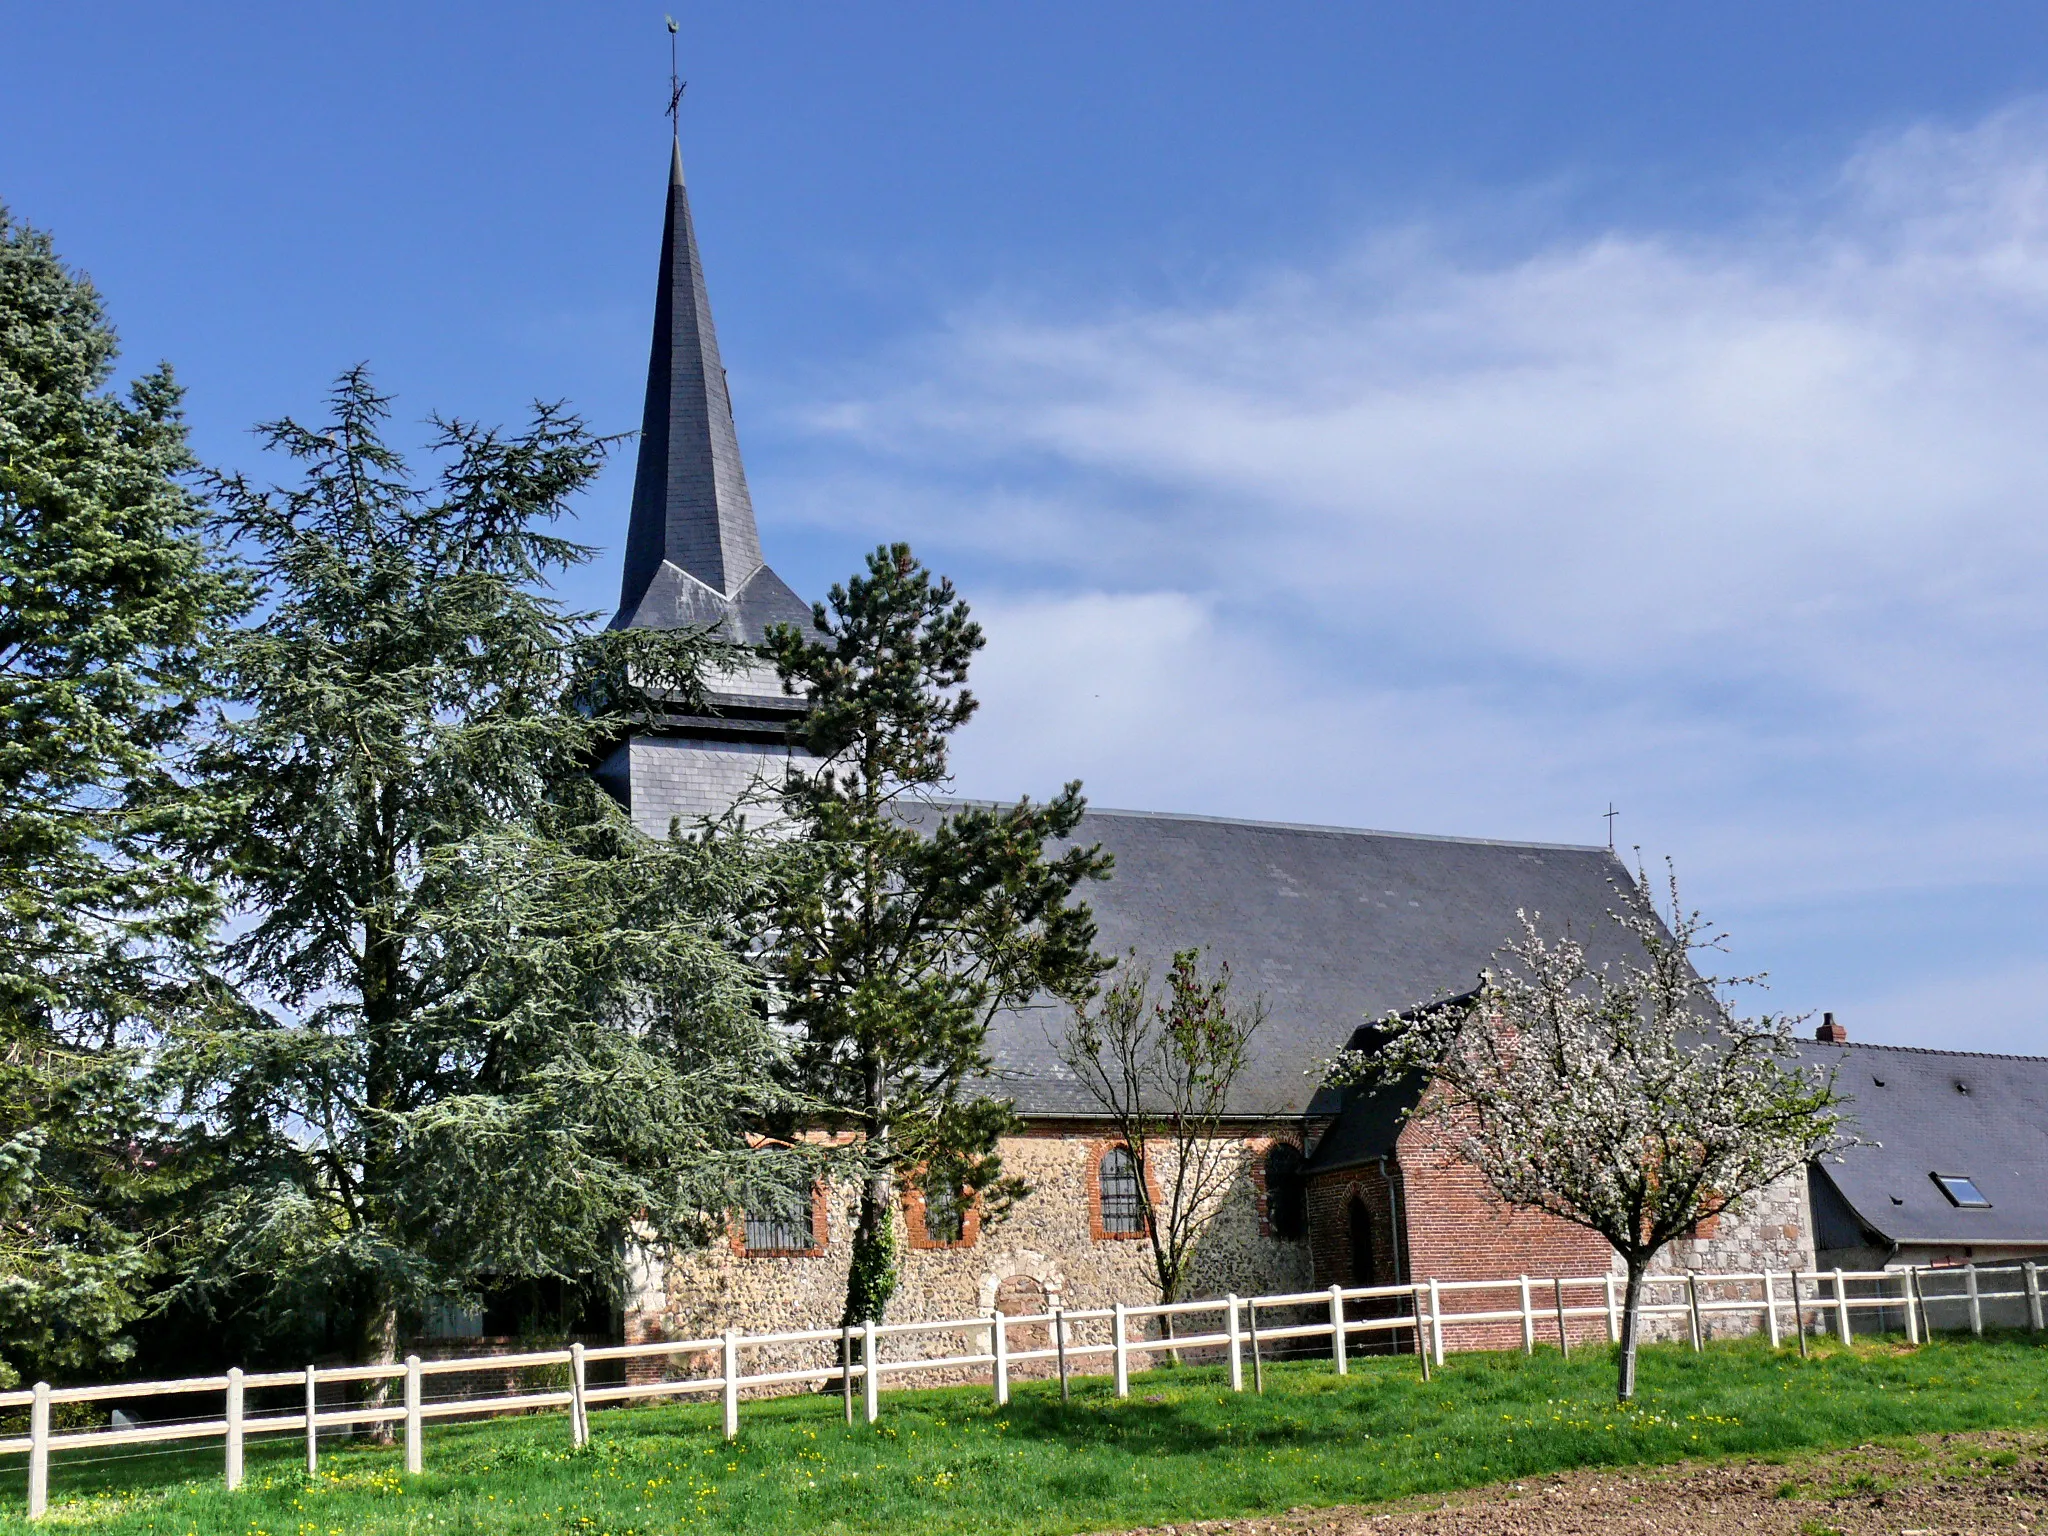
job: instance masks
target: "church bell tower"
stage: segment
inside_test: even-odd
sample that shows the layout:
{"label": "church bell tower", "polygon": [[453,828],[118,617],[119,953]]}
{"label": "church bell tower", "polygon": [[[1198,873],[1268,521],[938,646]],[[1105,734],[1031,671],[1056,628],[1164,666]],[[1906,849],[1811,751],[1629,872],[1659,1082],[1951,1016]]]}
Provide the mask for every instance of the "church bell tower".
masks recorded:
{"label": "church bell tower", "polygon": [[[672,153],[644,408],[626,547],[620,607],[610,627],[701,628],[737,647],[758,647],[772,624],[812,625],[812,610],[765,562],[742,463],[725,372],[722,366],[677,141]],[[787,728],[803,714],[804,702],[784,694],[773,668],[757,659],[736,671],[712,677],[711,714],[669,717],[619,746],[599,769],[599,780],[624,803],[643,832],[665,836],[671,821],[721,813],[758,781],[775,779],[792,751]]]}

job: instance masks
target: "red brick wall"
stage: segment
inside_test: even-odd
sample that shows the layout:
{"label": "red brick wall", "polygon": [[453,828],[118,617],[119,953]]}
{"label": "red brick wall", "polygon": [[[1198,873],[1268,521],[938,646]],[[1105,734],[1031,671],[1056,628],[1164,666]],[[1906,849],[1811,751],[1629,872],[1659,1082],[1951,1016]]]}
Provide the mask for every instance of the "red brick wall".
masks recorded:
{"label": "red brick wall", "polygon": [[[1334,1284],[1349,1287],[1358,1282],[1351,1245],[1350,1205],[1355,1198],[1365,1206],[1372,1247],[1366,1284],[1399,1285],[1408,1275],[1397,1218],[1397,1189],[1377,1165],[1366,1167],[1310,1177],[1307,1192],[1309,1228],[1314,1275],[1318,1288]],[[1414,1346],[1412,1331],[1401,1329],[1354,1335],[1349,1348],[1358,1353],[1408,1352]],[[1347,1315],[1355,1321],[1408,1315],[1410,1304],[1400,1299],[1358,1299],[1347,1303]]]}
{"label": "red brick wall", "polygon": [[1312,1263],[1317,1286],[1324,1287],[1334,1284],[1349,1287],[1355,1283],[1349,1208],[1354,1196],[1362,1201],[1368,1210],[1373,1247],[1371,1284],[1398,1284],[1406,1275],[1390,1182],[1377,1166],[1311,1176],[1307,1192]]}
{"label": "red brick wall", "polygon": [[[1532,1286],[1537,1343],[1557,1343],[1551,1276],[1603,1276],[1610,1268],[1613,1253],[1604,1239],[1546,1213],[1506,1206],[1494,1197],[1481,1175],[1450,1146],[1448,1133],[1430,1121],[1411,1120],[1396,1144],[1402,1178],[1403,1220],[1410,1273],[1417,1280],[1511,1279],[1525,1274],[1546,1283]],[[1449,1327],[1446,1348],[1519,1348],[1522,1342],[1521,1324],[1517,1322]],[[1505,1287],[1472,1293],[1453,1292],[1443,1297],[1444,1314],[1520,1308],[1519,1288]],[[1606,1338],[1604,1318],[1572,1319],[1571,1338]],[[1600,1294],[1589,1287],[1567,1291],[1567,1306],[1594,1306]]]}

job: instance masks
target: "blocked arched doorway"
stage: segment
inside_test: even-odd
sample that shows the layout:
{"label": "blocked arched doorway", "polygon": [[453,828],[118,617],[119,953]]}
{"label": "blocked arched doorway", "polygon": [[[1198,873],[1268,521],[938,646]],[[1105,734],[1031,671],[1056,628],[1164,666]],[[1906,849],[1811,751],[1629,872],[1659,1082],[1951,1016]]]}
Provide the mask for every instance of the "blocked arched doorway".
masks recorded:
{"label": "blocked arched doorway", "polygon": [[1353,1194],[1349,1201],[1346,1210],[1350,1276],[1348,1284],[1359,1287],[1376,1284],[1371,1214],[1361,1195]]}

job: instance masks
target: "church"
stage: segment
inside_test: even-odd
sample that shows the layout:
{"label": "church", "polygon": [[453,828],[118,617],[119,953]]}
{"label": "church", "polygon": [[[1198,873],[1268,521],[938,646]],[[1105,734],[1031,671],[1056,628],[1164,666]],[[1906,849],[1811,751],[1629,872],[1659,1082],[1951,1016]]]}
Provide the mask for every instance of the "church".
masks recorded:
{"label": "church", "polygon": [[[1500,1208],[1471,1171],[1420,1140],[1396,1094],[1332,1091],[1316,1072],[1366,1021],[1469,990],[1524,908],[1599,945],[1632,878],[1609,849],[1103,809],[1090,811],[1076,836],[1114,855],[1115,877],[1088,890],[1104,954],[1130,951],[1159,970],[1175,951],[1199,946],[1268,1010],[1249,1068],[1234,1085],[1225,1132],[1235,1173],[1195,1256],[1190,1295],[1265,1294],[1330,1286],[1608,1272],[1614,1257],[1601,1240],[1552,1218]],[[1000,1018],[987,1043],[997,1084],[1023,1121],[1000,1155],[1031,1189],[1006,1220],[983,1230],[975,1209],[910,1190],[901,1199],[902,1280],[890,1313],[897,1318],[1034,1313],[1157,1296],[1129,1155],[1053,1049],[1063,1021],[1025,1009]],[[757,646],[774,623],[809,624],[811,606],[768,565],[753,512],[678,145],[671,158],[639,452],[615,626],[704,626],[739,647]],[[724,1329],[835,1327],[845,1293],[854,1190],[819,1188],[806,1223],[733,1214],[727,1241],[667,1262],[642,1258],[620,1319],[628,1342],[698,1337]],[[704,715],[673,717],[619,745],[599,777],[649,835],[727,808],[792,754],[788,728],[802,710],[763,663],[725,677]],[[1842,1248],[1879,1241],[1854,1201],[1881,1202],[1855,1152],[1850,1178],[1800,1173],[1671,1249],[1671,1269],[1812,1268],[1817,1202]],[[2004,1241],[2048,1243],[2047,1181],[1978,1161],[2001,1190]],[[2045,1167],[2042,1124],[2034,1121],[2028,1152]],[[1956,1160],[1963,1151],[1925,1146],[1916,1156]],[[1810,1050],[1844,1052],[1826,1031]]]}

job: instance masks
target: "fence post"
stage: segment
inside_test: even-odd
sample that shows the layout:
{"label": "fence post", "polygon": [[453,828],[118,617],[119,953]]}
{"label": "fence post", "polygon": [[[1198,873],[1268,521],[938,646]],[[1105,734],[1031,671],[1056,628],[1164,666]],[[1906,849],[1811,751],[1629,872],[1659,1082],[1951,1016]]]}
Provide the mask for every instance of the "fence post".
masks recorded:
{"label": "fence post", "polygon": [[2029,1331],[2039,1331],[2043,1325],[2043,1309],[2038,1266],[2035,1261],[2028,1260],[2024,1268],[2028,1307]]}
{"label": "fence post", "polygon": [[1565,1303],[1562,1278],[1553,1276],[1554,1294],[1560,1351],[1563,1358],[1569,1359],[1569,1344]]}
{"label": "fence post", "polygon": [[1525,1355],[1533,1354],[1534,1334],[1534,1326],[1529,1281],[1529,1277],[1523,1274],[1520,1278],[1521,1316],[1523,1343]]}
{"label": "fence post", "polygon": [[1901,1288],[1905,1314],[1907,1339],[1909,1345],[1917,1345],[1920,1341],[1917,1314],[1915,1313],[1911,1271],[1900,1272]]}
{"label": "fence post", "polygon": [[1257,1297],[1247,1300],[1247,1316],[1249,1327],[1249,1340],[1252,1358],[1254,1387],[1256,1393],[1263,1394],[1263,1366],[1257,1315]]}
{"label": "fence post", "polygon": [[1762,1276],[1765,1316],[1769,1345],[1774,1351],[1782,1347],[1773,1274],[1766,1269]]}
{"label": "fence post", "polygon": [[1618,1344],[1620,1339],[1620,1327],[1619,1312],[1614,1277],[1611,1271],[1606,1275],[1604,1287],[1608,1341],[1612,1346]]}
{"label": "fence post", "polygon": [[1697,1272],[1688,1269],[1686,1276],[1688,1313],[1692,1347],[1695,1353],[1703,1351],[1703,1324],[1701,1315]]}
{"label": "fence post", "polygon": [[1112,1342],[1114,1395],[1121,1399],[1129,1396],[1125,1303],[1119,1301],[1113,1304],[1113,1338]]}
{"label": "fence post", "polygon": [[1916,1303],[1920,1322],[1920,1332],[1923,1343],[1933,1343],[1934,1332],[1918,1266],[1910,1266],[1908,1272],[1910,1280],[1912,1295]]}
{"label": "fence post", "polygon": [[842,1329],[842,1354],[841,1377],[844,1420],[847,1426],[851,1427],[854,1419],[853,1398],[853,1330],[851,1324],[843,1324]]}
{"label": "fence post", "polygon": [[1983,1331],[1981,1300],[1976,1264],[1965,1265],[1970,1322],[1973,1335],[1981,1335]]}
{"label": "fence post", "polygon": [[877,1422],[879,1415],[880,1375],[878,1356],[878,1338],[875,1322],[870,1318],[863,1323],[863,1378],[865,1419],[870,1424]]}
{"label": "fence post", "polygon": [[992,1379],[993,1395],[996,1406],[1006,1406],[1009,1401],[1009,1379],[1006,1316],[999,1307],[992,1312],[991,1342],[992,1346]]}
{"label": "fence post", "polygon": [[243,1371],[237,1367],[228,1370],[226,1390],[225,1482],[229,1492],[239,1489],[243,1481],[244,1421],[244,1404]]}
{"label": "fence post", "polygon": [[[1802,1359],[1808,1357],[1807,1327],[1798,1274],[1796,1269],[1787,1273],[1792,1292],[1792,1304],[1799,1351]],[[1818,1279],[1816,1274],[1815,1278],[1817,1291]]]}
{"label": "fence post", "polygon": [[31,1411],[31,1445],[28,1482],[28,1516],[32,1519],[42,1519],[47,1510],[51,1418],[51,1386],[45,1381],[35,1383]]}
{"label": "fence post", "polygon": [[405,1471],[409,1474],[421,1473],[423,1461],[422,1380],[420,1357],[414,1354],[406,1357],[404,1394],[405,1414]]}
{"label": "fence post", "polygon": [[1423,1326],[1422,1293],[1420,1286],[1410,1285],[1411,1303],[1414,1321],[1414,1336],[1416,1353],[1421,1365],[1422,1379],[1426,1385],[1431,1379],[1430,1353]]}
{"label": "fence post", "polygon": [[1851,1344],[1851,1329],[1850,1314],[1843,1273],[1839,1267],[1833,1271],[1836,1319],[1839,1342],[1846,1347]]}
{"label": "fence post", "polygon": [[1226,1296],[1226,1313],[1228,1333],[1228,1345],[1227,1349],[1230,1387],[1233,1392],[1243,1391],[1242,1349],[1240,1334],[1240,1298],[1233,1292]]}
{"label": "fence post", "polygon": [[305,1451],[306,1471],[309,1478],[316,1474],[318,1457],[316,1367],[310,1362],[305,1370]]}
{"label": "fence post", "polygon": [[571,1414],[572,1446],[579,1449],[588,1444],[589,1438],[586,1397],[586,1369],[585,1346],[579,1340],[570,1344],[571,1368]]}
{"label": "fence post", "polygon": [[1348,1374],[1348,1365],[1345,1310],[1341,1286],[1334,1284],[1330,1287],[1330,1320],[1332,1339],[1332,1355],[1335,1372],[1340,1375]]}
{"label": "fence post", "polygon": [[1430,1301],[1430,1323],[1432,1339],[1432,1351],[1436,1365],[1441,1366],[1444,1361],[1444,1332],[1438,1281],[1433,1276],[1428,1282]]}
{"label": "fence post", "polygon": [[722,1383],[724,1437],[728,1442],[738,1437],[738,1337],[735,1329],[727,1328],[722,1336]]}
{"label": "fence post", "polygon": [[1067,1353],[1067,1327],[1063,1306],[1055,1306],[1053,1313],[1056,1362],[1062,1401],[1069,1401],[1070,1392]]}

